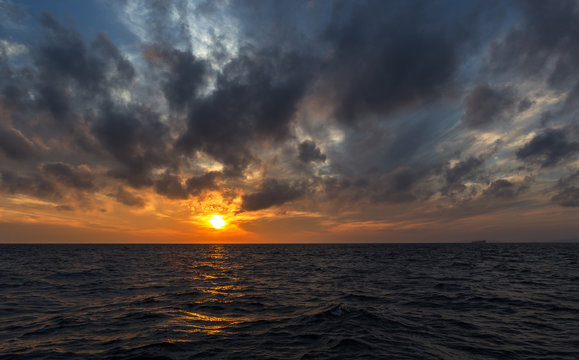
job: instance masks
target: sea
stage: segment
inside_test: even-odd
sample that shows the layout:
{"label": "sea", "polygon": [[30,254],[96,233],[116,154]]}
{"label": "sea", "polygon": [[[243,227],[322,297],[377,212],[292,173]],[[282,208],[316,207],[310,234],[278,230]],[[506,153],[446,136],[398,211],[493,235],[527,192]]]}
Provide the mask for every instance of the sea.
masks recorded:
{"label": "sea", "polygon": [[218,245],[0,245],[0,359],[550,359],[579,359],[579,244],[495,243],[465,244],[398,244]]}

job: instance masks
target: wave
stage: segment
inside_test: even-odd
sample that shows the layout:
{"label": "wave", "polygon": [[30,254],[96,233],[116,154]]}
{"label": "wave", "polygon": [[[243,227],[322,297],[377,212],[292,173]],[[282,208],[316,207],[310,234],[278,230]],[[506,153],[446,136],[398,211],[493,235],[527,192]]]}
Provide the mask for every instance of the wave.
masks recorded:
{"label": "wave", "polygon": [[[579,245],[488,244],[485,248],[456,244],[452,245],[358,246],[220,246],[218,250],[210,246],[75,246],[73,251],[66,246],[43,247],[41,251],[33,245],[20,247],[0,246],[0,359],[385,359],[550,358],[575,359],[579,348],[576,338],[576,320],[579,313],[576,269]],[[23,254],[30,254],[26,262],[20,260]]]}

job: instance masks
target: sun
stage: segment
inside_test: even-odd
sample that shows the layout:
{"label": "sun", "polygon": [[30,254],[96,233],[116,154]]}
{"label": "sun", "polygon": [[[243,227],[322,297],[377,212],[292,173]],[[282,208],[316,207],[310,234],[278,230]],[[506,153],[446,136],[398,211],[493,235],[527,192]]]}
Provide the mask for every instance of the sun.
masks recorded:
{"label": "sun", "polygon": [[212,215],[209,221],[209,222],[215,229],[219,229],[223,228],[226,224],[226,222],[221,215]]}

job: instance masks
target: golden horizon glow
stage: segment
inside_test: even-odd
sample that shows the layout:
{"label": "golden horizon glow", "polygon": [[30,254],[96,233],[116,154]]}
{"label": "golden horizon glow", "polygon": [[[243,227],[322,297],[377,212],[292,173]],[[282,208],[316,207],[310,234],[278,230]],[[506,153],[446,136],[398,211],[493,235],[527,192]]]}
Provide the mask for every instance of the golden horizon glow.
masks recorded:
{"label": "golden horizon glow", "polygon": [[226,225],[226,221],[224,220],[222,215],[212,215],[210,219],[209,218],[209,223],[216,229],[220,229],[224,227]]}

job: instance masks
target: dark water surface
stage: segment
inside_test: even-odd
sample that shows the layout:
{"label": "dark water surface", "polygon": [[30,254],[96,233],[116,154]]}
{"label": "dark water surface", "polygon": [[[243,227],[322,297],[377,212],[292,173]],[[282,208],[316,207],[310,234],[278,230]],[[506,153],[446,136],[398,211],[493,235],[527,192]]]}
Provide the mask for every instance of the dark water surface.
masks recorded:
{"label": "dark water surface", "polygon": [[129,359],[144,358],[167,359],[326,359],[576,359],[579,353],[579,244],[449,244],[435,245],[0,245],[0,359],[17,359]]}

